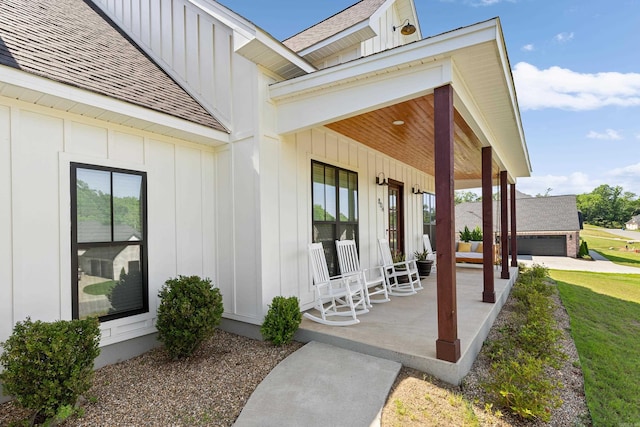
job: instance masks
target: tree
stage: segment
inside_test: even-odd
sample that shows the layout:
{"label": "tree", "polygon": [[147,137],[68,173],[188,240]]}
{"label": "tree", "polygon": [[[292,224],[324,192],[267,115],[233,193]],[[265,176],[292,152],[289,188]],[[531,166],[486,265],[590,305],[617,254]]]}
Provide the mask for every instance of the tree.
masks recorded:
{"label": "tree", "polygon": [[629,192],[625,192],[621,186],[612,187],[608,185],[604,184],[596,188],[590,193],[583,194],[577,196],[577,204],[578,208],[583,214],[585,222],[595,225],[611,228],[620,228],[624,223],[630,219],[633,214],[640,206],[640,201],[634,193]]}
{"label": "tree", "polygon": [[547,188],[544,194],[538,193],[537,193],[535,197],[549,197],[552,190],[552,188]]}
{"label": "tree", "polygon": [[481,200],[482,198],[478,195],[475,193],[471,191],[455,191],[454,197],[454,201],[456,205],[461,203],[468,202],[476,202]]}

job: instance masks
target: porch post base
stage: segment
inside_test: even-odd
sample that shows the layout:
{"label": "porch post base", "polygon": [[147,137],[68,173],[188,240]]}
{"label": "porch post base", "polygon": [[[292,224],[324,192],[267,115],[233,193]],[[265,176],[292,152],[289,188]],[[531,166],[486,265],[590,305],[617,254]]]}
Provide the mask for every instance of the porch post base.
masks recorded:
{"label": "porch post base", "polygon": [[452,342],[439,339],[436,342],[436,354],[438,359],[454,363],[460,359],[460,343],[459,339],[456,339]]}
{"label": "porch post base", "polygon": [[496,300],[495,291],[483,291],[483,302],[490,303],[495,303]]}
{"label": "porch post base", "polygon": [[509,271],[505,271],[501,272],[501,279],[510,279],[510,275]]}

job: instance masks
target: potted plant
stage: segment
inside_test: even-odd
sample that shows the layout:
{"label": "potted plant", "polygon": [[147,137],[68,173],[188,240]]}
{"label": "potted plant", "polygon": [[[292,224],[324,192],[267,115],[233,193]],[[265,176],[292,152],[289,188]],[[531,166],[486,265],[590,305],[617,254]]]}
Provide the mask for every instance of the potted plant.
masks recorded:
{"label": "potted plant", "polygon": [[478,226],[476,226],[470,233],[470,241],[481,241],[483,240],[483,236],[481,228]]}
{"label": "potted plant", "polygon": [[415,256],[419,274],[422,277],[429,276],[433,264],[433,260],[427,260],[429,253],[425,250],[421,252],[419,251],[414,252],[414,256]]}
{"label": "potted plant", "polygon": [[462,231],[459,231],[459,237],[460,241],[467,242],[471,241],[472,239],[472,234],[468,227],[466,225]]}
{"label": "potted plant", "polygon": [[[393,251],[392,256],[392,260],[394,264],[398,263],[402,263],[406,261],[405,254],[399,251]],[[408,283],[410,278],[406,275],[401,275],[396,278],[399,283]],[[406,270],[406,264],[395,265],[395,270],[402,271]]]}

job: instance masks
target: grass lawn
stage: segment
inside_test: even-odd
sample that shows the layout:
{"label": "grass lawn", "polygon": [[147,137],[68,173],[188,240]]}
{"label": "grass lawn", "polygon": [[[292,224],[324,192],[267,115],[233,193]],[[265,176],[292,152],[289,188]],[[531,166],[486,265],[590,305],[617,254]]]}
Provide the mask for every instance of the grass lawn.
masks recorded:
{"label": "grass lawn", "polygon": [[[612,234],[601,228],[588,225],[585,225],[585,229],[580,232],[580,236],[587,241],[589,249],[594,250],[605,256],[610,260],[618,264],[637,267],[640,266],[640,243],[627,243],[628,239]],[[640,233],[638,233],[638,238],[632,240],[640,240]]]}
{"label": "grass lawn", "polygon": [[112,280],[103,282],[96,283],[86,286],[83,290],[84,293],[92,295],[108,295],[117,282]]}
{"label": "grass lawn", "polygon": [[557,282],[562,300],[571,318],[571,332],[578,350],[585,379],[585,388],[587,401],[593,420],[593,426],[635,425],[640,419],[640,275],[596,273],[551,270],[550,275]]}

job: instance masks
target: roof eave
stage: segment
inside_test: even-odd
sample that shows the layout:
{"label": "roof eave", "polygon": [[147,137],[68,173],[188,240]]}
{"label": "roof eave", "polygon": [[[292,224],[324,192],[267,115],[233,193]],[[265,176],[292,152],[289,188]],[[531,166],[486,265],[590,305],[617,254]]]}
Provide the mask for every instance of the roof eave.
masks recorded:
{"label": "roof eave", "polygon": [[0,96],[87,117],[138,129],[212,146],[220,145],[230,142],[229,134],[212,128],[160,112],[119,100],[84,89],[78,88],[18,70],[14,68],[0,65],[0,69],[3,77],[0,83]]}
{"label": "roof eave", "polygon": [[316,68],[282,44],[276,40],[269,34],[258,27],[254,27],[248,30],[238,28],[234,28],[234,51],[251,61],[262,66],[285,79],[288,79],[316,71]]}
{"label": "roof eave", "polygon": [[[449,79],[444,75],[441,84],[452,83],[457,95],[454,105],[480,137],[484,144],[496,147],[496,160],[511,174],[511,183],[518,177],[530,176],[531,168],[513,84],[498,20],[494,19],[445,33],[322,70],[315,73],[271,85],[270,94],[275,103],[290,104],[326,90],[328,94],[335,92],[342,86],[346,88],[355,83],[386,76],[392,79],[392,73],[402,77],[403,70],[430,63],[448,60],[452,64],[453,74]],[[497,91],[498,105],[491,105],[496,100],[482,99],[486,84]],[[287,122],[280,130],[285,133],[297,129],[294,123]],[[478,67],[486,69],[476,84],[470,83],[474,75],[478,75]]]}
{"label": "roof eave", "polygon": [[298,52],[298,55],[310,61],[314,61],[331,55],[344,49],[345,43],[351,45],[365,41],[377,35],[378,33],[377,29],[372,26],[370,18],[365,20],[337,33],[328,38],[318,42]]}

